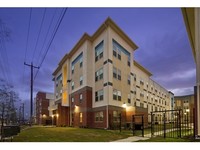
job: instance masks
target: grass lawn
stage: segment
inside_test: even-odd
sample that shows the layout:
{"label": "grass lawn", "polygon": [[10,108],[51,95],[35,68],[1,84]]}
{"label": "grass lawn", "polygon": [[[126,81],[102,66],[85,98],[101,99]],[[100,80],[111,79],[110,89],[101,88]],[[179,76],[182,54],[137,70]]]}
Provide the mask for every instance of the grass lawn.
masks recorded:
{"label": "grass lawn", "polygon": [[131,136],[131,132],[124,132],[114,131],[99,129],[86,129],[80,128],[60,127],[33,127],[24,130],[16,136],[14,137],[13,142],[107,142],[114,141],[120,139],[126,138],[130,136]]}

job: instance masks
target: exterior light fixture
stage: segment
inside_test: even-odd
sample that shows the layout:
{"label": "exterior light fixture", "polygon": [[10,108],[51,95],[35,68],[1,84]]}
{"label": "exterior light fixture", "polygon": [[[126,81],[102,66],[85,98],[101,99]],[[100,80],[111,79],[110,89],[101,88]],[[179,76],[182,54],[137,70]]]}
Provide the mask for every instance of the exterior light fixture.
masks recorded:
{"label": "exterior light fixture", "polygon": [[56,114],[57,117],[59,117],[59,114]]}
{"label": "exterior light fixture", "polygon": [[128,107],[127,106],[125,102],[124,102],[122,106],[124,108]]}
{"label": "exterior light fixture", "polygon": [[186,109],[187,114],[190,110],[188,109]]}

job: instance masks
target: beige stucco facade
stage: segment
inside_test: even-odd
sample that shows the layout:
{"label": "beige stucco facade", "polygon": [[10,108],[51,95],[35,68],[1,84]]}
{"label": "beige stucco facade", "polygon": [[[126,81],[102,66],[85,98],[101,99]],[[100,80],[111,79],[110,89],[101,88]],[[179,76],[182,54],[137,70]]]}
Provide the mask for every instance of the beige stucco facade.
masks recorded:
{"label": "beige stucco facade", "polygon": [[[148,114],[152,111],[161,111],[166,109],[170,110],[170,97],[168,91],[150,78],[152,74],[134,60],[134,52],[137,48],[136,44],[109,18],[98,28],[98,30],[91,36],[85,33],[71,51],[63,57],[59,64],[58,68],[53,73],[55,85],[55,95],[57,96],[55,102],[60,99],[62,107],[69,107],[71,118],[74,118],[73,109],[78,106],[77,102],[73,105],[76,100],[76,97],[80,96],[80,92],[85,87],[90,87],[92,91],[91,107],[89,98],[84,100],[89,102],[84,107],[83,115],[79,110],[81,121],[84,117],[85,111],[92,112],[98,110],[102,112],[105,123],[105,128],[109,128],[109,116],[112,110],[117,109],[117,111],[124,109],[123,106],[125,103],[127,112],[136,111],[135,107],[148,109]],[[82,83],[80,86],[80,77],[82,77]],[[57,77],[62,74],[62,79]],[[62,96],[58,94],[62,90]],[[63,80],[58,83],[57,79]],[[87,93],[86,91],[86,97],[90,97]],[[74,119],[70,119],[71,123]],[[58,84],[62,82],[62,85]]]}

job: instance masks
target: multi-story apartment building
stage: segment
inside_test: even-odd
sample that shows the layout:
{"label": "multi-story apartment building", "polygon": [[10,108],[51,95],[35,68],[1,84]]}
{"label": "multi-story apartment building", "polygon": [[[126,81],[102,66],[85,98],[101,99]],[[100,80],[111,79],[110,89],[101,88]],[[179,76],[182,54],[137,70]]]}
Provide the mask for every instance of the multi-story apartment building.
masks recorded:
{"label": "multi-story apartment building", "polygon": [[54,95],[53,93],[39,92],[36,95],[36,99],[35,97],[36,103],[35,107],[36,111],[35,110],[36,114],[36,124],[46,124],[48,120],[52,121],[51,120],[49,113],[48,106],[49,108],[49,103],[52,101],[54,101]]}
{"label": "multi-story apartment building", "polygon": [[189,115],[191,119],[190,119],[192,123],[194,114],[193,112],[194,110],[193,111],[194,107],[194,94],[191,95],[179,96],[175,96],[174,99],[174,109],[177,110],[182,110],[183,112],[183,114],[187,114]]}
{"label": "multi-story apartment building", "polygon": [[146,115],[152,111],[156,111],[170,109],[170,98],[171,93],[170,93],[150,78],[152,74],[133,59],[134,52],[138,47],[109,17],[98,29],[92,36],[85,33],[71,51],[63,57],[53,75],[53,80],[55,84],[55,109],[52,111],[53,115],[59,115],[57,125],[82,126],[97,128],[110,128],[113,122],[117,122],[120,114],[121,114],[122,122],[125,123],[131,122],[132,115],[137,114],[146,114]]}

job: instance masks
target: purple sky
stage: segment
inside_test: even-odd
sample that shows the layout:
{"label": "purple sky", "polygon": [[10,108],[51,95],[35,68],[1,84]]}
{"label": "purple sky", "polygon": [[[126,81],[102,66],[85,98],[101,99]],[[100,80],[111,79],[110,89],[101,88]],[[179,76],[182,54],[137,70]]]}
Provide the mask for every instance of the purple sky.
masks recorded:
{"label": "purple sky", "polygon": [[[69,52],[78,41],[85,31],[91,35],[92,35],[103,22],[104,22],[109,15],[113,20],[136,44],[139,48],[135,52],[134,59],[146,68],[153,74],[152,78],[161,85],[167,89],[172,91],[176,95],[184,95],[193,93],[193,87],[195,84],[195,66],[191,48],[188,39],[185,26],[180,8],[123,8],[100,8],[68,8],[66,13],[56,35],[54,40],[44,61],[34,82],[34,96],[37,91],[42,91],[53,92],[53,88],[52,73],[56,68],[63,55]],[[24,65],[24,61],[30,63],[33,59],[33,64],[37,66],[40,62],[48,43],[61,12],[62,8],[57,9],[53,8],[47,8],[39,39],[36,46],[36,43],[45,9],[43,8],[32,8],[32,14],[27,51],[25,60],[26,44],[28,31],[30,8],[0,8],[0,18],[11,31],[11,35],[10,40],[5,41],[5,47],[0,46],[0,62],[4,68],[4,73],[13,84],[20,97],[23,101],[29,101],[30,93],[30,68]],[[54,19],[45,43],[45,38],[53,15]],[[0,65],[0,78],[4,78],[2,67]],[[42,52],[41,51],[44,42],[44,44],[44,48]],[[34,70],[35,75],[36,70]]]}

